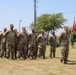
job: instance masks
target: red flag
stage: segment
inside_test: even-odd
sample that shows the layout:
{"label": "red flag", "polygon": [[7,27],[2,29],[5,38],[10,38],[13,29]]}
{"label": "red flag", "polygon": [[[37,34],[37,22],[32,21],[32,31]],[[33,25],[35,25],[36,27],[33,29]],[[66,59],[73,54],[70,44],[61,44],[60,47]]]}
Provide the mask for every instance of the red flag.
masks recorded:
{"label": "red flag", "polygon": [[76,27],[75,18],[73,24],[72,29],[75,30],[76,30]]}

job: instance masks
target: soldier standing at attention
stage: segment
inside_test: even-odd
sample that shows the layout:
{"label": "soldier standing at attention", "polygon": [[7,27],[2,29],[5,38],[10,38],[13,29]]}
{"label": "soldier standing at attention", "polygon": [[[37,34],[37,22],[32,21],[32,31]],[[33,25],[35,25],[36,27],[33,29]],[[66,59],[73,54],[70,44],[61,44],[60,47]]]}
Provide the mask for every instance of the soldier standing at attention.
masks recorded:
{"label": "soldier standing at attention", "polygon": [[19,44],[19,53],[18,58],[23,57],[23,59],[27,59],[26,58],[28,47],[28,35],[26,31],[26,28],[24,27],[22,27],[22,32],[18,33],[18,38],[19,42],[18,40]]}
{"label": "soldier standing at attention", "polygon": [[69,36],[70,38],[68,30],[68,26],[64,26],[64,31],[60,34],[59,39],[60,44],[61,42],[61,57],[60,61],[63,62],[65,63],[63,64],[67,64],[67,60],[69,51]]}
{"label": "soldier standing at attention", "polygon": [[15,42],[16,36],[17,36],[15,31],[13,30],[14,26],[13,24],[10,24],[10,31],[9,29],[6,33],[5,31],[5,35],[7,38],[6,44],[7,52],[7,58],[9,58],[10,57],[10,53],[11,55],[11,59],[14,59],[15,53]]}
{"label": "soldier standing at attention", "polygon": [[3,32],[4,30],[4,32],[0,34],[1,38],[1,57],[4,57],[2,56],[6,57],[6,41],[7,37],[5,36],[4,35],[4,34],[7,30],[7,28],[4,28]]}
{"label": "soldier standing at attention", "polygon": [[[15,44],[15,59],[17,59],[17,55],[18,47],[18,37],[16,35]],[[18,34],[17,29],[14,29],[14,30],[16,33],[17,34]]]}
{"label": "soldier standing at attention", "polygon": [[39,57],[43,56],[43,59],[45,59],[46,46],[47,38],[45,34],[45,31],[43,29],[40,35],[38,35],[37,39],[39,52]]}
{"label": "soldier standing at attention", "polygon": [[0,57],[1,55],[1,37],[2,31],[0,31]]}
{"label": "soldier standing at attention", "polygon": [[50,58],[54,57],[55,58],[56,46],[56,39],[55,32],[53,30],[49,39],[50,47]]}
{"label": "soldier standing at attention", "polygon": [[28,50],[29,48],[28,54],[29,58],[31,55],[32,59],[34,59],[36,58],[36,49],[37,51],[36,46],[36,36],[37,36],[34,29],[32,27],[32,33],[29,34],[29,46]]}

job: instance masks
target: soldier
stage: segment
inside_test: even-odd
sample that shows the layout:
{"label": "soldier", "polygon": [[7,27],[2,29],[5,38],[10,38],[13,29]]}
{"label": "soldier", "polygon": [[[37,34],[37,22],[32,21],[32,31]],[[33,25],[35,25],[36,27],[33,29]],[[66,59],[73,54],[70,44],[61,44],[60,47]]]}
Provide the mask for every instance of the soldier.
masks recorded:
{"label": "soldier", "polygon": [[[15,44],[15,59],[17,59],[17,55],[18,47],[18,37],[16,35]],[[17,29],[15,29],[13,30],[17,33],[15,34],[19,34],[17,32]]]}
{"label": "soldier", "polygon": [[61,57],[60,61],[63,62],[65,63],[63,64],[67,64],[67,60],[69,51],[69,39],[68,26],[64,26],[64,31],[60,34],[59,39],[60,44],[61,42]]}
{"label": "soldier", "polygon": [[35,55],[37,59],[38,49],[38,44],[37,40],[38,34],[36,32],[36,46]]}
{"label": "soldier", "polygon": [[45,31],[43,29],[40,35],[38,35],[37,39],[38,43],[39,55],[40,58],[42,55],[44,60],[45,58],[46,46],[47,39],[45,33]]}
{"label": "soldier", "polygon": [[1,37],[2,31],[0,31],[0,57],[1,55],[1,41],[2,35]]}
{"label": "soldier", "polygon": [[1,57],[5,56],[6,58],[6,41],[7,37],[5,36],[4,35],[4,34],[7,30],[7,28],[4,28],[4,32],[0,34],[2,35],[0,35],[1,37]]}
{"label": "soldier", "polygon": [[29,34],[29,47],[28,56],[30,57],[31,56],[34,60],[36,57],[36,49],[37,51],[36,46],[36,37],[37,39],[36,35],[37,36],[34,29],[32,27],[32,33]]}
{"label": "soldier", "polygon": [[22,32],[18,33],[19,46],[19,53],[18,57],[19,59],[22,55],[24,60],[25,58],[26,60],[26,58],[28,47],[28,35],[26,31],[26,28],[24,27],[22,27]]}
{"label": "soldier", "polygon": [[[50,58],[54,57],[55,58],[56,46],[56,39],[55,32],[53,30],[49,39],[50,47]],[[53,56],[52,57],[52,55],[53,55]]]}
{"label": "soldier", "polygon": [[13,24],[10,24],[10,31],[9,29],[6,33],[5,31],[5,36],[7,36],[7,42],[6,40],[7,50],[7,58],[9,58],[10,57],[10,53],[11,53],[11,58],[14,59],[15,53],[15,42],[16,36],[17,36],[15,31],[13,30],[14,26]]}

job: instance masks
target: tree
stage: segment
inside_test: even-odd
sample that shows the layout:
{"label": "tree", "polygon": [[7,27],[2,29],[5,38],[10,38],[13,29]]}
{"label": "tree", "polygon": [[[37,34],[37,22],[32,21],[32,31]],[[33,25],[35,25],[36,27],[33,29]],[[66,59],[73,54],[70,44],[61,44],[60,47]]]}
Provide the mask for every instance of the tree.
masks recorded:
{"label": "tree", "polygon": [[65,21],[66,23],[66,18],[65,20],[62,13],[58,13],[56,14],[42,14],[41,16],[37,17],[37,19],[36,23],[37,21],[36,26],[33,22],[31,25],[31,27],[33,27],[37,33],[40,33],[41,29],[44,29],[47,33],[47,44],[48,42],[48,36],[50,31],[52,30],[56,31],[57,29],[62,28],[62,27],[64,24]]}
{"label": "tree", "polygon": [[41,16],[37,17],[37,21],[35,22],[37,22],[35,26],[34,23],[30,24],[32,25],[30,26],[34,28],[36,32],[40,32],[42,28],[43,29],[47,32],[48,30],[48,32],[52,30],[56,30],[63,27],[64,23],[65,21],[66,23],[66,18],[65,20],[62,13],[59,13],[55,14],[42,14]]}

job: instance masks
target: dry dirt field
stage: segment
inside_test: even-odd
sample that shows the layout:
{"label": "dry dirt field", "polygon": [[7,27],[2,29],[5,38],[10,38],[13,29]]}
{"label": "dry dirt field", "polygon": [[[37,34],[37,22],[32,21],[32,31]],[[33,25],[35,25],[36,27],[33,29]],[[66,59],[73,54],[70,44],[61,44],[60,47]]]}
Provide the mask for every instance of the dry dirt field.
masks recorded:
{"label": "dry dirt field", "polygon": [[52,59],[49,58],[49,46],[47,46],[46,54],[46,58],[48,59],[37,58],[37,60],[33,60],[29,59],[25,60],[21,60],[17,59],[18,60],[13,60],[9,59],[9,60],[4,58],[0,58],[0,75],[76,75],[76,48],[73,48],[70,46],[69,58],[70,62],[67,62],[69,63],[65,65],[65,64],[60,63],[60,58],[59,60],[60,56],[60,48],[57,48],[56,53],[56,58]]}

